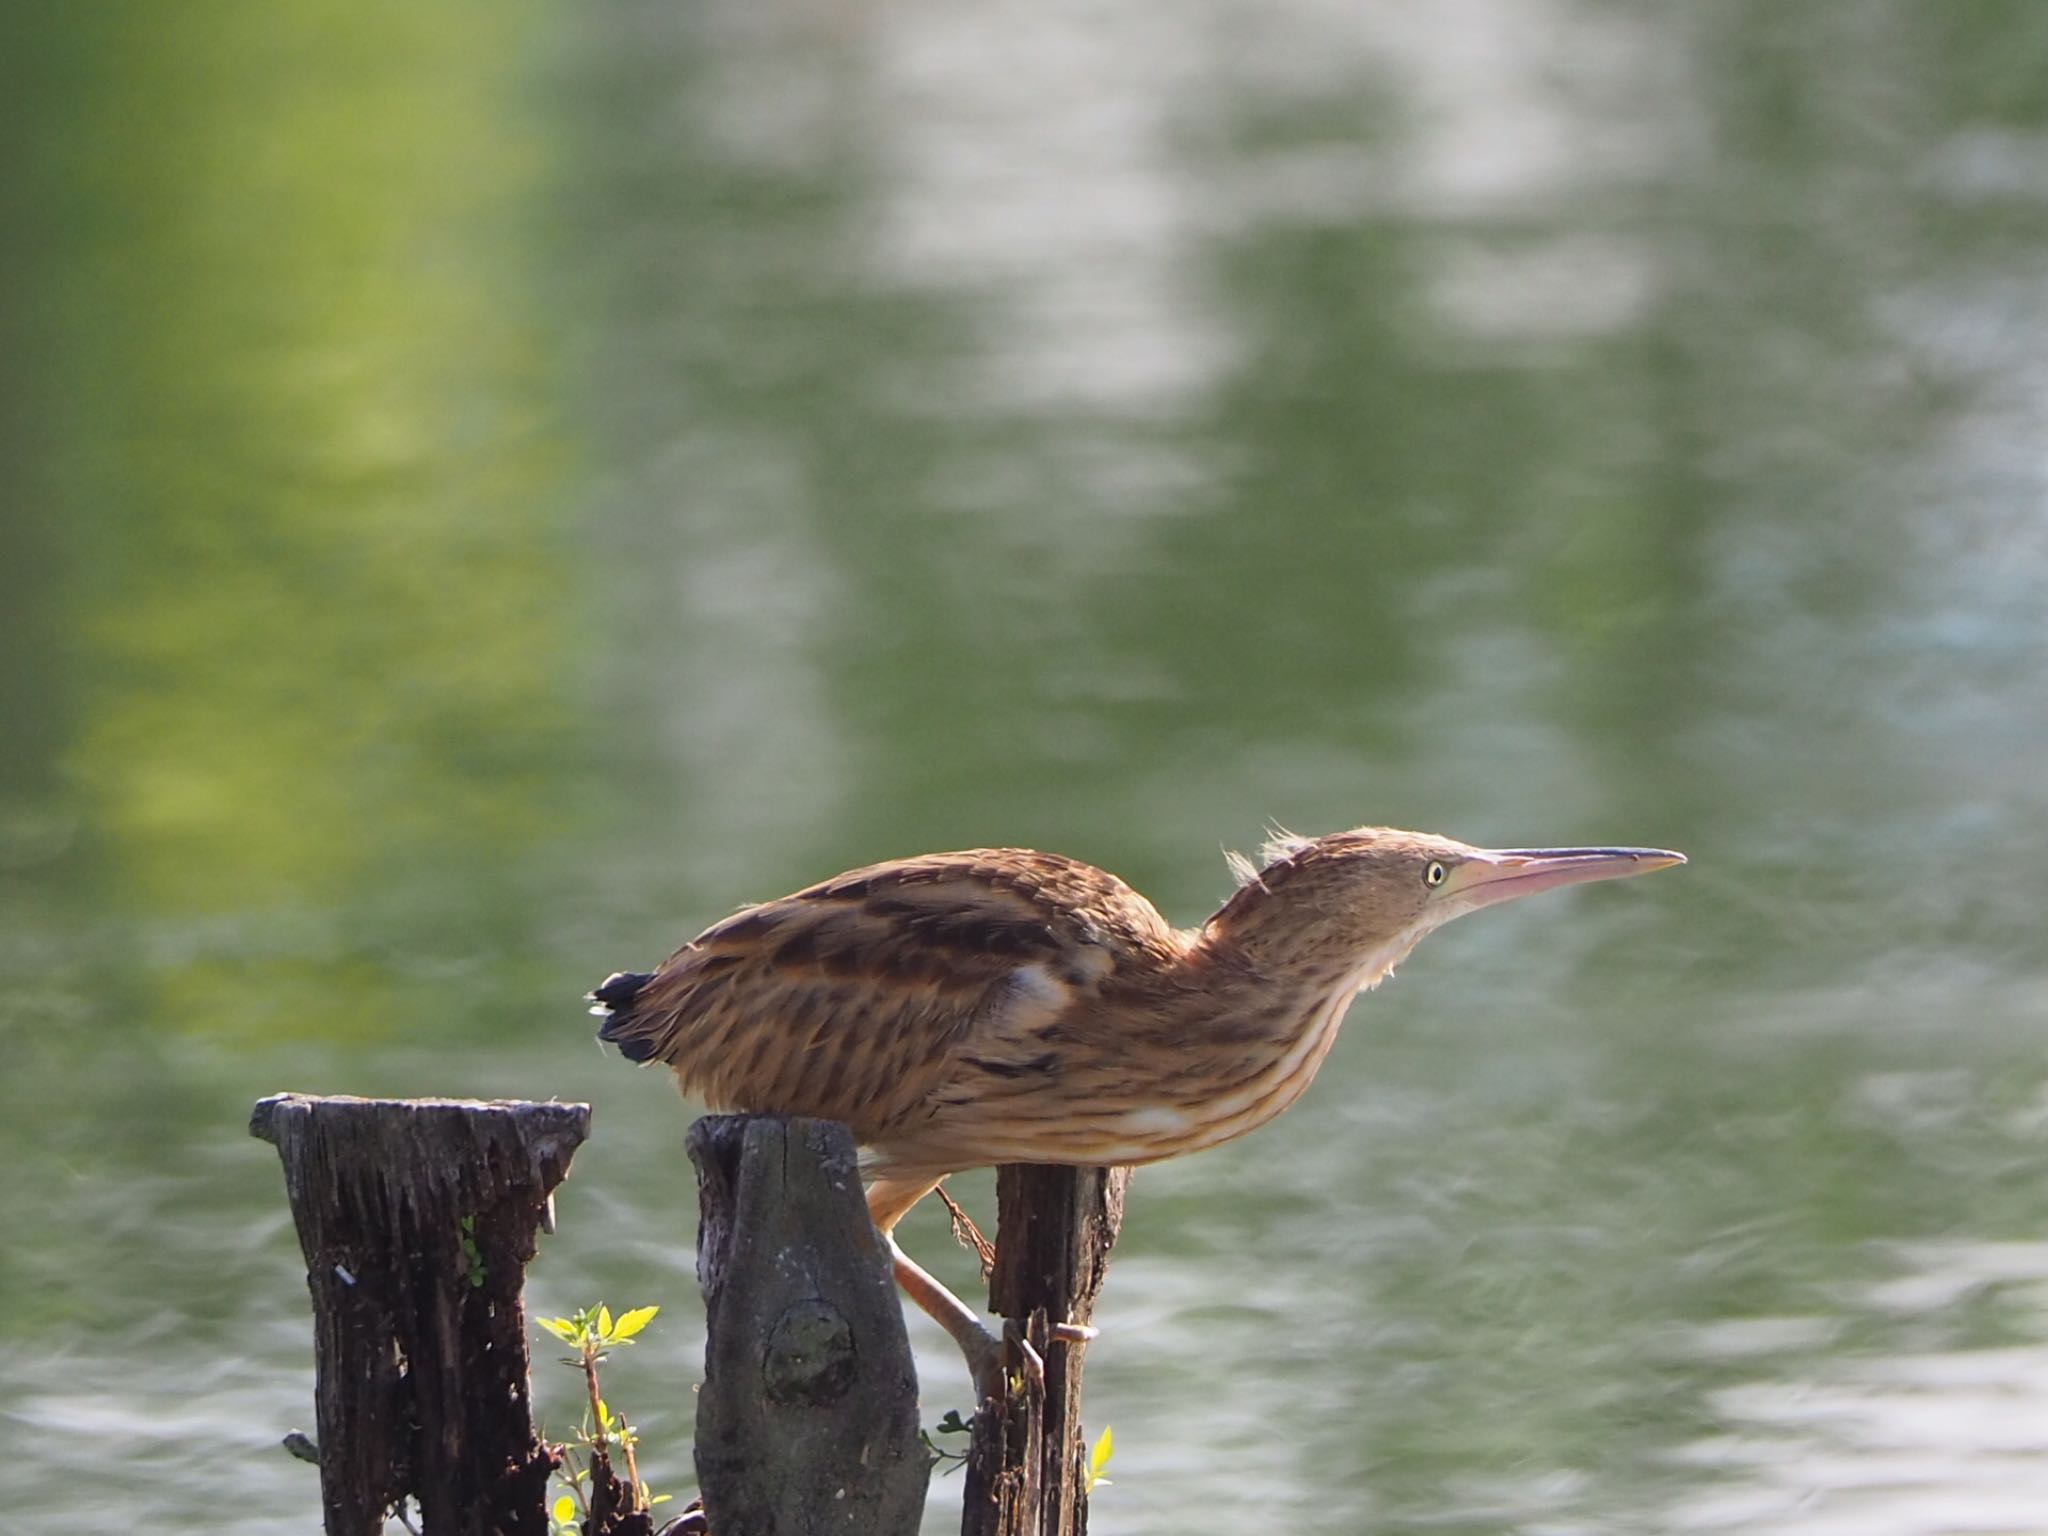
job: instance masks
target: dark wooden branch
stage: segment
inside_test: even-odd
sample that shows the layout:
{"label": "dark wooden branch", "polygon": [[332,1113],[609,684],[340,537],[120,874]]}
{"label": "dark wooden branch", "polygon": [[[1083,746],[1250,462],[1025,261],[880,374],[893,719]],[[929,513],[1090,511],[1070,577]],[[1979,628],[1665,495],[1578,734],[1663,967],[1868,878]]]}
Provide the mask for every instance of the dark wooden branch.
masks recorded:
{"label": "dark wooden branch", "polygon": [[1084,1345],[1053,1342],[1052,1327],[1060,1322],[1088,1323],[1121,1223],[1129,1169],[1067,1168],[1016,1165],[999,1169],[996,1265],[991,1281],[991,1305],[1034,1346],[1044,1363],[1044,1390],[1029,1383],[1022,1396],[983,1409],[975,1421],[966,1474],[962,1536],[1081,1536],[1087,1529],[1086,1450],[1080,1415]]}
{"label": "dark wooden branch", "polygon": [[425,1536],[547,1536],[547,1486],[556,1455],[538,1439],[531,1421],[523,1279],[550,1196],[588,1132],[590,1109],[581,1104],[362,1099],[278,1094],[255,1105],[250,1132],[277,1147],[307,1269],[314,1314],[319,1465],[327,1536],[379,1536],[388,1511],[408,1497],[417,1502]]}
{"label": "dark wooden branch", "polygon": [[868,1216],[851,1134],[835,1121],[713,1115],[697,1121],[687,1144],[698,1171],[701,1214],[697,1261],[708,1314],[704,1382],[699,1394],[695,1458],[708,1526],[715,1536],[915,1536],[922,1513],[930,1466],[919,1432],[916,1379],[889,1260]]}

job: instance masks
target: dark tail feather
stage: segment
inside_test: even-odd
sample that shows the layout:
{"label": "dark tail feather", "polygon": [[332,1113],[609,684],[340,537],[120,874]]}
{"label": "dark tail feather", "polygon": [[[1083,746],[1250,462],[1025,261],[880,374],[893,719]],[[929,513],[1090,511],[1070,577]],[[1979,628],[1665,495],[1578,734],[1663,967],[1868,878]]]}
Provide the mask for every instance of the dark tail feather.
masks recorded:
{"label": "dark tail feather", "polygon": [[602,1014],[603,1020],[598,1032],[598,1039],[617,1044],[622,1054],[629,1060],[643,1063],[652,1057],[655,1048],[650,1041],[624,1034],[632,1021],[632,1005],[654,977],[653,973],[613,973],[587,996],[596,1006],[591,1011]]}

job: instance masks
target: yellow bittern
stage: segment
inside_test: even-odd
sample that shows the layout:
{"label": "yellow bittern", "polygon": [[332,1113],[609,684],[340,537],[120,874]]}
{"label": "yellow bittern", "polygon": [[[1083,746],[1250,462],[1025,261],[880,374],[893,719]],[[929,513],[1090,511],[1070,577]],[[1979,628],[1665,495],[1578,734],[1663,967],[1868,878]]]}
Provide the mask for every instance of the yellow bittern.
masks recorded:
{"label": "yellow bittern", "polygon": [[632,1061],[669,1063],[682,1087],[716,1109],[843,1120],[861,1147],[870,1213],[889,1246],[898,1283],[961,1345],[983,1396],[998,1389],[1001,1348],[973,1311],[900,1251],[892,1230],[950,1172],[996,1164],[1132,1165],[1190,1153],[1242,1135],[1289,1108],[1317,1072],[1355,995],[1380,983],[1430,930],[1469,911],[1556,887],[1683,864],[1682,854],[1646,848],[1482,849],[1443,837],[1362,827],[1318,838],[1275,837],[1259,866],[1233,858],[1240,889],[1197,930],[1177,930],[1123,880],[1072,858],[1015,848],[939,853],[866,866],[727,917],[681,947],[655,973],[615,973],[591,994],[604,1038]]}

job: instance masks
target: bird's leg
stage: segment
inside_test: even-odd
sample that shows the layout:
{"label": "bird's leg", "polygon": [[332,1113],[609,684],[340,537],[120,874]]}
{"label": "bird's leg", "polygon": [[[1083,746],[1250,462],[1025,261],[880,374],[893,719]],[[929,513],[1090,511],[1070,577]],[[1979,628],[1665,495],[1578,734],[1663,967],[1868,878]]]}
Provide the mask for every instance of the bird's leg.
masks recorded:
{"label": "bird's leg", "polygon": [[[988,1330],[971,1308],[902,1251],[892,1235],[887,1236],[895,1279],[905,1294],[952,1337],[965,1356],[979,1399],[1002,1398],[1007,1395],[1003,1340]],[[1037,1381],[1043,1381],[1043,1363],[1028,1341],[1015,1336],[1026,1375]]]}
{"label": "bird's leg", "polygon": [[[915,1204],[940,1186],[943,1178],[927,1180],[877,1178],[866,1191],[871,1218],[888,1245],[895,1280],[908,1297],[939,1324],[963,1351],[980,1399],[1006,1396],[1007,1384],[1003,1367],[1003,1342],[982,1323],[980,1315],[903,1252],[893,1237],[894,1227]],[[1044,1385],[1044,1363],[1038,1352],[1018,1328],[1006,1322],[1005,1337],[1015,1344],[1024,1374],[1035,1384]],[[1054,1343],[1081,1344],[1098,1337],[1100,1331],[1089,1324],[1065,1321],[1050,1324],[1049,1337]],[[956,1235],[962,1222],[983,1246],[984,1279],[992,1270],[993,1248],[942,1190],[941,1195],[956,1220]]]}
{"label": "bird's leg", "polygon": [[[973,1378],[978,1399],[1006,1397],[1003,1340],[988,1330],[974,1310],[904,1253],[893,1237],[894,1227],[916,1203],[938,1186],[939,1180],[877,1178],[866,1191],[871,1218],[889,1246],[895,1280],[908,1298],[935,1320],[961,1348]],[[1027,1340],[1017,1337],[1019,1356],[1027,1376],[1042,1382],[1044,1364]]]}

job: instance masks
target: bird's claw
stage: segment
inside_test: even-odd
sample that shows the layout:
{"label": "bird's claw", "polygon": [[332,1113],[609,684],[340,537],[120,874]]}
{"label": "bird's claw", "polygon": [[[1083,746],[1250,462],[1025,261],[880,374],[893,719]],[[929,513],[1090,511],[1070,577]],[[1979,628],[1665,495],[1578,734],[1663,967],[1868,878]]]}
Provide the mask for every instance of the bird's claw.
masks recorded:
{"label": "bird's claw", "polygon": [[1037,1353],[1021,1335],[1006,1325],[1004,1335],[999,1336],[984,1329],[963,1344],[978,1401],[1006,1401],[1011,1393],[1009,1343],[1014,1342],[1018,1347],[1018,1362],[1026,1379],[1043,1385],[1043,1364]]}
{"label": "bird's claw", "polygon": [[1014,1320],[1005,1319],[1004,1340],[1015,1347],[1019,1364],[1027,1382],[1042,1391],[1045,1383],[1044,1359],[1025,1334],[1022,1326]]}
{"label": "bird's claw", "polygon": [[[1011,1347],[1015,1349],[1014,1366],[1027,1386],[1042,1391],[1046,1382],[1044,1358],[1015,1319],[1005,1319],[1001,1337],[983,1329],[966,1343],[965,1352],[979,1400],[1005,1400],[1010,1395]],[[1071,1345],[1085,1343],[1099,1336],[1100,1330],[1088,1324],[1066,1322],[1050,1325],[1049,1343]]]}

